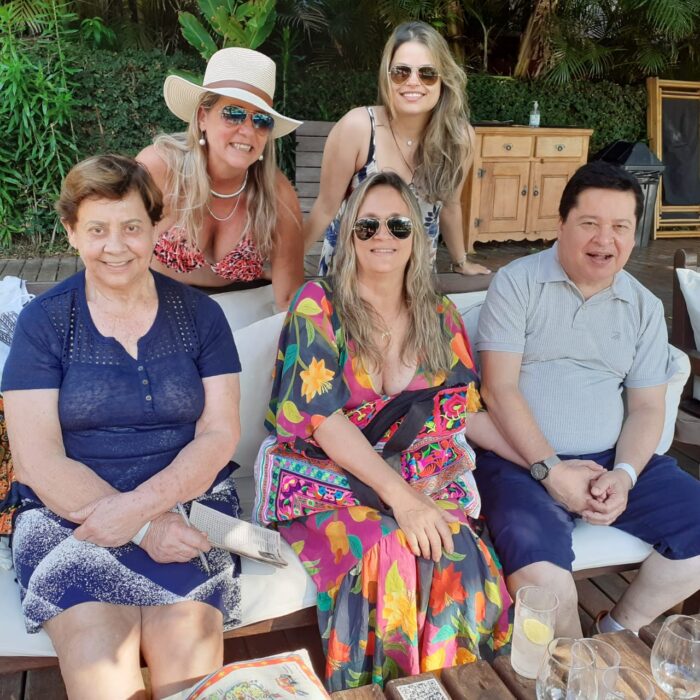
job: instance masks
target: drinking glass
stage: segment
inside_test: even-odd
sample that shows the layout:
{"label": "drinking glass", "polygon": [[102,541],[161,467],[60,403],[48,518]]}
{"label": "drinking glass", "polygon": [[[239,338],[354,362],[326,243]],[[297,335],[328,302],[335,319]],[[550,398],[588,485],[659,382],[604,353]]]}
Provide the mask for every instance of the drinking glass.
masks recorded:
{"label": "drinking glass", "polygon": [[[609,668],[614,668],[620,666],[621,662],[621,658],[619,652],[609,643],[599,639],[593,639],[587,638],[580,641],[593,652],[594,660],[594,665],[597,687],[601,689],[603,672]],[[606,696],[602,695],[599,697],[603,698]]]}
{"label": "drinking glass", "polygon": [[555,620],[558,601],[556,594],[544,588],[536,586],[528,586],[518,589],[516,596],[515,613],[511,652],[511,663],[514,670],[520,675],[526,678],[532,679],[536,678],[539,667],[548,645],[554,636]]}
{"label": "drinking glass", "polygon": [[660,687],[670,696],[677,699],[693,698],[700,694],[700,620],[684,615],[672,615],[666,619],[654,644],[651,655],[651,668],[654,678]]}
{"label": "drinking glass", "polygon": [[569,638],[558,638],[552,640],[548,645],[537,675],[536,686],[537,700],[591,700],[596,697],[597,686],[596,681],[595,655],[591,648],[580,641]]}
{"label": "drinking glass", "polygon": [[620,666],[607,669],[603,673],[601,686],[598,691],[598,700],[625,700],[633,698],[637,700],[653,700],[655,695],[654,686],[650,678],[645,674],[630,667]]}

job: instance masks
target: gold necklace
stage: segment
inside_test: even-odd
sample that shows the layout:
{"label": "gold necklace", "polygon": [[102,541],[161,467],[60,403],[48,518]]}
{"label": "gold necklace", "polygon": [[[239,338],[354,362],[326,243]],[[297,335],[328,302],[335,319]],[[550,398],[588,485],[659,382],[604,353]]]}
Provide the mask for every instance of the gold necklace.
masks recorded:
{"label": "gold necklace", "polygon": [[392,335],[394,328],[401,320],[404,314],[404,307],[402,306],[398,313],[395,316],[393,323],[388,327],[385,320],[383,319],[386,329],[381,334],[380,339],[382,343],[387,343],[391,341]]}
{"label": "gold necklace", "polygon": [[[415,171],[408,162],[400,146],[393,128],[389,120],[389,128],[398,151],[411,176],[411,183],[413,182]],[[408,140],[406,144],[410,145],[414,142]]]}

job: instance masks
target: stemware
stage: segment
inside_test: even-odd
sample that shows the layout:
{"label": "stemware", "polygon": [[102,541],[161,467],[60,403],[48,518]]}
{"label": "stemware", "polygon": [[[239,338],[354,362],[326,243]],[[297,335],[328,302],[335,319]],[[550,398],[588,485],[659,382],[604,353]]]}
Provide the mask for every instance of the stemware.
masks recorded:
{"label": "stemware", "polygon": [[548,645],[537,675],[536,684],[536,690],[537,700],[590,700],[596,697],[597,686],[596,682],[595,655],[591,648],[580,641],[569,638],[558,638],[552,640]]}
{"label": "stemware", "polygon": [[651,655],[651,671],[658,685],[672,698],[681,699],[693,698],[700,695],[700,620],[686,615],[672,615],[666,619],[654,644]]}
{"label": "stemware", "polygon": [[[602,688],[602,680],[603,672],[609,668],[614,668],[620,666],[621,662],[621,658],[619,653],[611,644],[600,639],[586,638],[580,641],[590,649],[591,649],[594,655],[594,664],[597,688]],[[604,699],[604,695],[600,694],[599,697]]]}
{"label": "stemware", "polygon": [[636,700],[652,700],[655,696],[654,685],[647,675],[630,667],[618,666],[609,668],[603,672],[601,685],[598,690],[598,700],[625,700],[634,698]]}

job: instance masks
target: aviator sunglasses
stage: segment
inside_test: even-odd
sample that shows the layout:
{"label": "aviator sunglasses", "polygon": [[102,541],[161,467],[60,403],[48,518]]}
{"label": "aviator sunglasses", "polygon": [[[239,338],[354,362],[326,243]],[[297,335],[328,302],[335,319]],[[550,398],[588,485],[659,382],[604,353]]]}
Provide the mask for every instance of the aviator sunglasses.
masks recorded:
{"label": "aviator sunglasses", "polygon": [[385,219],[381,219],[374,217],[364,217],[357,220],[353,226],[353,231],[359,240],[366,241],[372,238],[379,230],[382,223],[385,223],[387,228],[392,236],[402,240],[408,238],[412,232],[412,222],[410,218],[403,216],[392,216]]}
{"label": "aviator sunglasses", "polygon": [[[405,64],[396,64],[389,69],[389,74],[391,79],[394,84],[401,85],[405,83],[410,77],[414,69],[413,67]],[[434,86],[440,77],[439,71],[433,66],[429,65],[422,65],[415,69],[421,83],[427,86]]]}
{"label": "aviator sunglasses", "polygon": [[270,130],[274,129],[275,120],[271,115],[261,112],[251,112],[241,107],[233,105],[227,105],[222,108],[221,113],[222,118],[231,125],[242,125],[250,114],[253,127],[257,129]]}

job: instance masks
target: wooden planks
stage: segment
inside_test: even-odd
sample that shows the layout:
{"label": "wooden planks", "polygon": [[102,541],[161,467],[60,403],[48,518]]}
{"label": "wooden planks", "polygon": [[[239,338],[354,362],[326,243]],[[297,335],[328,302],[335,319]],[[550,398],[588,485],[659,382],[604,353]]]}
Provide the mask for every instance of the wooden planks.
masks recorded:
{"label": "wooden planks", "polygon": [[454,700],[508,700],[512,698],[512,694],[490,665],[484,661],[477,662],[446,669],[441,676],[441,681]]}

